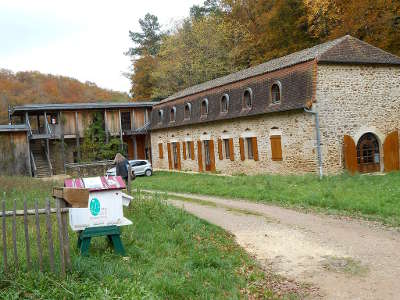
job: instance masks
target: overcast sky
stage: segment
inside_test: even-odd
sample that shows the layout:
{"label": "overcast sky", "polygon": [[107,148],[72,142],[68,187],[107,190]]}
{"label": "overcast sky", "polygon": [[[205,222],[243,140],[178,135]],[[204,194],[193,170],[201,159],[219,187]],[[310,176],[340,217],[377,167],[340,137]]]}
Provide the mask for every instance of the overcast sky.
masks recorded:
{"label": "overcast sky", "polygon": [[102,87],[122,91],[129,91],[130,82],[121,74],[129,70],[130,63],[129,58],[123,54],[132,44],[129,38],[129,30],[139,31],[138,20],[148,12],[156,15],[164,29],[168,29],[171,25],[189,15],[189,8],[195,4],[201,4],[205,0],[135,0],[40,0],[0,0],[0,67],[16,71],[35,70],[45,73],[68,76],[84,81],[91,81]]}

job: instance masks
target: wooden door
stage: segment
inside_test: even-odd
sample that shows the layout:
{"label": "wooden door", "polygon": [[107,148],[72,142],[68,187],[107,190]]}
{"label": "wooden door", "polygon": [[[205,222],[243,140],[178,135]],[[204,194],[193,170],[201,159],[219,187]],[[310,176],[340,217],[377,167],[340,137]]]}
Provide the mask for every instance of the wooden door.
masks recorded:
{"label": "wooden door", "polygon": [[210,149],[209,142],[210,141],[206,140],[203,142],[204,146],[204,156],[205,170],[207,171],[211,171],[211,166]]}
{"label": "wooden door", "polygon": [[343,149],[344,163],[345,169],[349,171],[352,174],[356,173],[358,169],[357,158],[357,152],[355,143],[351,136],[346,135],[344,136],[343,145]]}
{"label": "wooden door", "polygon": [[137,159],[146,159],[145,148],[145,136],[143,135],[137,135],[136,138],[137,155]]}
{"label": "wooden door", "polygon": [[387,135],[386,139],[385,137],[385,141],[383,145],[384,155],[384,168],[385,172],[400,170],[399,153],[399,139],[398,132],[397,130]]}
{"label": "wooden door", "polygon": [[199,172],[203,172],[203,162],[202,147],[202,143],[199,139],[199,141],[197,141],[198,160],[198,162]]}
{"label": "wooden door", "polygon": [[129,160],[133,160],[134,158],[134,149],[132,137],[126,137],[126,135],[123,139],[124,143],[127,144],[128,151],[127,152],[128,158]]}
{"label": "wooden door", "polygon": [[169,143],[167,143],[168,159],[168,163],[170,171],[172,168],[173,170],[172,157],[171,148],[171,144]]}
{"label": "wooden door", "polygon": [[210,140],[209,143],[209,148],[210,164],[210,171],[214,172],[216,171],[215,160],[214,142],[213,140]]}
{"label": "wooden door", "polygon": [[371,133],[367,133],[362,136],[359,141],[357,145],[357,158],[358,168],[359,172],[364,173],[380,172],[380,158],[379,143],[375,135]]}

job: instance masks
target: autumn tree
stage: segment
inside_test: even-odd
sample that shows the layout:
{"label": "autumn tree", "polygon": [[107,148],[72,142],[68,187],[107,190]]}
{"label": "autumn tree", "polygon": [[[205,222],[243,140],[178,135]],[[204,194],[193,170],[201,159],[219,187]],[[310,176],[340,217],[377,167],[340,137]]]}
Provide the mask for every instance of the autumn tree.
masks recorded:
{"label": "autumn tree", "polygon": [[175,29],[174,33],[167,36],[163,40],[155,70],[153,74],[155,85],[153,97],[165,97],[183,88],[187,87],[231,73],[247,66],[248,62],[246,58],[246,54],[241,53],[236,47],[242,43],[245,43],[249,37],[247,31],[240,24],[225,20],[213,15],[209,15],[202,18],[193,20],[189,19],[185,20],[183,24]]}
{"label": "autumn tree", "polygon": [[130,37],[135,46],[129,49],[126,54],[131,57],[133,68],[133,72],[130,76],[131,83],[132,85],[131,92],[134,101],[142,101],[151,99],[154,82],[152,75],[155,63],[155,57],[159,52],[162,36],[161,29],[157,17],[147,13],[144,18],[139,20],[141,32],[129,32]]}
{"label": "autumn tree", "polygon": [[[145,22],[141,22],[141,26],[146,25],[150,29],[144,30],[142,35],[131,35],[138,45],[144,45],[133,52],[140,57],[134,61],[133,92],[135,99],[163,98],[185,88],[279,57],[349,34],[390,52],[400,55],[400,1],[396,0],[217,0],[205,0],[203,4],[193,6],[187,18],[163,35],[158,31],[160,26],[151,26],[156,19],[152,18]],[[145,53],[147,48],[152,49],[152,55]],[[152,47],[154,41],[156,46]]]}
{"label": "autumn tree", "polygon": [[0,69],[0,123],[4,124],[7,120],[7,109],[8,105],[21,105],[35,103],[66,103],[89,102],[113,102],[130,101],[129,97],[126,93],[122,93],[109,90],[103,89],[92,83],[87,82],[83,83],[75,79],[63,76],[56,76],[48,74],[44,74],[37,72],[21,72],[15,73],[9,70]]}

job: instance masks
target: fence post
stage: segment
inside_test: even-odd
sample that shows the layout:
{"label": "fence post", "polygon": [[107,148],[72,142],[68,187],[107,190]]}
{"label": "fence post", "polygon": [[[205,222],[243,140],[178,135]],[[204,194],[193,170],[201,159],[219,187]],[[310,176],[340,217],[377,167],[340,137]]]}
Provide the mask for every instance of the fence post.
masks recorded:
{"label": "fence post", "polygon": [[49,259],[51,271],[54,273],[55,268],[54,263],[54,254],[53,241],[52,232],[51,213],[50,200],[48,199],[46,199],[47,204],[46,211],[46,219],[47,231],[47,235],[49,254]]}
{"label": "fence post", "polygon": [[127,190],[129,195],[131,195],[131,180],[132,172],[132,168],[130,163],[128,163],[128,185]]}
{"label": "fence post", "polygon": [[30,270],[31,268],[31,264],[30,249],[29,238],[28,223],[27,210],[27,206],[26,199],[24,199],[24,223],[25,241],[26,250],[27,260],[27,269]]}
{"label": "fence post", "polygon": [[7,249],[6,226],[5,204],[5,200],[3,200],[2,203],[2,224],[3,250],[3,257],[4,271],[7,271],[8,267],[7,260]]}
{"label": "fence post", "polygon": [[57,198],[56,203],[56,213],[58,229],[59,245],[60,255],[61,273],[64,278],[65,275],[65,262],[64,245],[64,241],[62,224],[60,206],[60,202]]}
{"label": "fence post", "polygon": [[38,202],[36,199],[35,204],[35,214],[36,232],[36,239],[38,251],[39,265],[40,271],[43,271],[43,267],[42,250],[41,241],[40,226],[40,222],[38,210]]}
{"label": "fence post", "polygon": [[[70,246],[69,239],[67,214],[66,212],[62,212],[61,214],[62,228],[63,241],[64,249],[64,258],[65,266],[66,270],[70,268],[71,264],[70,255]],[[67,207],[65,200],[57,198],[58,203],[59,201],[60,209]]]}
{"label": "fence post", "polygon": [[14,251],[14,259],[15,265],[18,265],[19,260],[18,259],[17,243],[16,242],[17,239],[16,234],[16,201],[14,198],[13,208],[13,212],[12,229],[13,249]]}

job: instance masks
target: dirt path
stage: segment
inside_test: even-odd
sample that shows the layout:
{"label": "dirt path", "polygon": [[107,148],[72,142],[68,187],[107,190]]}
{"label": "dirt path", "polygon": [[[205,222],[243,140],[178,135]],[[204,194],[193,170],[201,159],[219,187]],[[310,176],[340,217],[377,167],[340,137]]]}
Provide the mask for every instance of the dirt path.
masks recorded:
{"label": "dirt path", "polygon": [[[382,228],[376,224],[357,220],[341,219],[324,215],[308,214],[275,206],[235,200],[224,199],[213,197],[169,193],[171,203],[186,210],[195,215],[219,226],[229,231],[236,236],[237,242],[260,261],[263,266],[270,267],[279,274],[297,281],[311,283],[319,287],[321,295],[326,299],[400,299],[400,233],[396,231]],[[178,195],[187,199],[176,197]]]}

